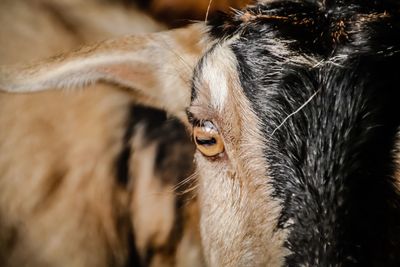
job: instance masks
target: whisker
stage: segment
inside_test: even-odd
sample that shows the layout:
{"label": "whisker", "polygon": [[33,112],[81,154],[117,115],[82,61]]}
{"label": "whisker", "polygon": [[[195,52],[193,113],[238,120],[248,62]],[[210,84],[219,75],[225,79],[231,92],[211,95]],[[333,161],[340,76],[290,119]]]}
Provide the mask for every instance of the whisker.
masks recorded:
{"label": "whisker", "polygon": [[180,192],[176,192],[174,193],[178,196],[181,196],[186,194],[192,192],[198,188],[199,184],[196,183],[194,186],[192,186],[185,190]]}
{"label": "whisker", "polygon": [[211,5],[213,0],[209,0],[209,3],[207,9],[205,18],[205,22],[207,22],[210,9]]}
{"label": "whisker", "polygon": [[319,88],[317,91],[313,93],[309,99],[296,110],[287,116],[273,131],[270,136],[271,137],[273,136],[275,132],[283,126],[287,120],[296,114],[302,109],[317,95],[320,90]]}
{"label": "whisker", "polygon": [[174,190],[174,192],[178,190],[179,190],[179,188],[188,183],[191,181],[196,180],[197,175],[198,175],[197,171],[194,171],[193,173],[175,185],[172,189],[173,192]]}

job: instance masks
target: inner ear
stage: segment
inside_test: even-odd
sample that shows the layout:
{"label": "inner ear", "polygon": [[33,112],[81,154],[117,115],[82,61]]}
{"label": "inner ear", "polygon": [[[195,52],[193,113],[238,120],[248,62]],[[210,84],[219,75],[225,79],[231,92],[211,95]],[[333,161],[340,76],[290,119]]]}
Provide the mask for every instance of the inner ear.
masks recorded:
{"label": "inner ear", "polygon": [[205,28],[203,24],[194,24],[186,28],[151,34],[125,37],[108,41],[85,47],[71,53],[63,54],[28,66],[4,67],[0,68],[0,89],[9,92],[30,92],[80,87],[100,81],[110,82],[136,91],[141,97],[137,101],[156,108],[162,109],[180,118],[185,118],[185,110],[190,102],[190,83],[194,67],[205,50],[205,43],[203,37],[205,33]]}

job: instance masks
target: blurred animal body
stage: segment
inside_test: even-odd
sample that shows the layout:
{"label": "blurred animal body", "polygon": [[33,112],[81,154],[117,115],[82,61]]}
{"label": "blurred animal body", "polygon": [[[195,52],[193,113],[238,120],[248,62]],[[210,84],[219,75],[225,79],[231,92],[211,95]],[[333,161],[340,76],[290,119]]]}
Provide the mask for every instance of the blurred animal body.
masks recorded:
{"label": "blurred animal body", "polygon": [[[193,174],[193,147],[181,123],[171,117],[167,119],[165,113],[140,106],[130,93],[108,84],[95,84],[77,93],[59,92],[44,92],[36,96],[0,94],[0,266],[202,266],[202,256],[198,226],[198,213],[196,200],[190,192],[186,194],[180,193],[193,187],[192,180],[180,183]],[[0,2],[0,62],[4,64],[19,63],[40,58],[73,49],[82,44],[127,34],[158,31],[165,28],[134,9],[127,9],[117,4],[105,4],[98,1],[5,1]]]}
{"label": "blurred animal body", "polygon": [[395,1],[368,1],[348,0],[326,1],[259,1],[242,10],[223,15],[205,24],[196,24],[182,29],[147,35],[125,37],[104,42],[23,68],[5,67],[0,76],[0,89],[15,93],[75,88],[98,82],[108,82],[132,89],[136,101],[166,111],[178,118],[191,130],[196,147],[195,158],[199,187],[200,223],[202,244],[207,264],[211,266],[400,266],[400,236],[399,150],[400,106],[399,75],[394,67],[400,60],[400,41],[396,36],[400,29],[399,4]]}

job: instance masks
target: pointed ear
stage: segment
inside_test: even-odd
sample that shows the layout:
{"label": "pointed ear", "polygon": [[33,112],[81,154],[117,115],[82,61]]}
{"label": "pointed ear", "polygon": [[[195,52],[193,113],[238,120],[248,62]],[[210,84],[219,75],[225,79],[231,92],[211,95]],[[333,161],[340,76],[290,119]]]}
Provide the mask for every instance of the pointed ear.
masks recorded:
{"label": "pointed ear", "polygon": [[202,38],[205,31],[204,26],[199,23],[186,28],[138,36],[131,36],[107,41],[81,49],[71,53],[58,56],[30,66],[9,68],[4,66],[0,71],[0,90],[11,92],[29,92],[80,87],[100,81],[108,82],[132,89],[137,93],[138,101],[154,107],[163,109],[181,118],[190,101],[190,82],[194,67],[205,48],[205,43]]}

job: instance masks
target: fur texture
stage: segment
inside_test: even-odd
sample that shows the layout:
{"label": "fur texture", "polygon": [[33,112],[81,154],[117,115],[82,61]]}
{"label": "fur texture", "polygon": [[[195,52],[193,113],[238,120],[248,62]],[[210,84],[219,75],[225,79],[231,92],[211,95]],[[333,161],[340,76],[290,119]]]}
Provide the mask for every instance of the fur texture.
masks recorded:
{"label": "fur texture", "polygon": [[[182,124],[171,118],[167,119],[165,113],[136,106],[132,94],[105,83],[87,87],[79,92],[43,92],[35,96],[0,94],[0,186],[0,265],[9,267],[28,266],[203,266],[198,225],[198,209],[197,201],[190,192],[182,194],[193,186],[193,180],[177,186],[192,174],[193,147]],[[0,21],[3,26],[0,30],[0,64],[28,61],[75,48],[80,44],[117,36],[123,33],[136,33],[159,30],[164,28],[137,11],[124,8],[117,4],[105,4],[98,1],[11,1],[5,0],[0,3]]]}
{"label": "fur texture", "polygon": [[[285,246],[290,252],[285,261],[289,266],[346,266],[350,265],[371,266],[397,266],[400,260],[397,255],[400,250],[400,200],[399,193],[392,178],[395,174],[393,153],[396,143],[396,134],[399,124],[399,80],[393,67],[399,59],[399,42],[394,37],[399,29],[399,18],[396,7],[390,3],[378,4],[374,2],[360,3],[356,1],[305,2],[276,1],[242,10],[226,20],[214,22],[211,33],[224,42],[230,42],[229,48],[235,53],[242,88],[260,121],[259,128],[263,134],[263,149],[273,190],[273,198],[282,202],[282,209],[276,231],[290,231]],[[247,179],[264,179],[256,176],[247,176]],[[255,248],[260,243],[254,242]]]}
{"label": "fur texture", "polygon": [[[212,122],[224,143],[224,152],[213,157],[206,157],[198,151],[195,155],[199,182],[200,220],[202,242],[207,262],[211,266],[400,266],[400,199],[398,185],[398,135],[400,118],[398,85],[400,81],[395,67],[399,60],[400,43],[397,35],[400,29],[399,4],[395,1],[362,1],[355,0],[319,1],[263,1],[246,9],[219,16],[209,24],[207,33],[199,26],[153,35],[118,40],[113,42],[118,48],[106,47],[108,52],[118,51],[118,57],[108,56],[107,64],[97,64],[104,54],[104,45],[94,46],[70,57],[62,57],[19,71],[15,69],[2,82],[3,90],[14,91],[36,89],[48,89],[47,81],[57,80],[56,89],[64,88],[68,83],[63,75],[49,75],[69,67],[77,85],[95,72],[95,81],[106,80],[130,87],[137,94],[136,99],[154,107],[163,108],[187,122],[181,113],[187,109],[188,118],[193,127],[200,127],[205,120]],[[150,202],[163,201],[163,210],[173,210],[164,197],[153,197]],[[159,187],[159,181],[151,185],[148,180],[138,184],[149,191]],[[151,240],[156,246],[167,237],[161,227],[159,237]],[[152,59],[154,47],[158,48],[159,55],[171,60]],[[159,43],[176,44],[175,50],[165,49]],[[188,82],[193,69],[191,97]],[[140,166],[154,168],[151,162],[143,162]],[[151,146],[142,151],[146,154],[156,150]],[[146,224],[139,220],[134,223],[138,228]],[[142,246],[148,240],[138,244],[138,252],[143,251]],[[145,83],[155,80],[161,76],[163,82]],[[188,71],[179,73],[181,63]],[[172,71],[175,76],[165,75],[164,70]],[[131,64],[118,59],[124,58],[124,52]],[[148,217],[147,210],[139,212]],[[119,183],[126,184],[126,179],[121,179]],[[190,42],[182,36],[191,36]],[[149,231],[155,228],[149,223]],[[71,67],[71,58],[76,64]],[[169,218],[166,225],[172,225]],[[137,57],[147,59],[137,61]]]}

